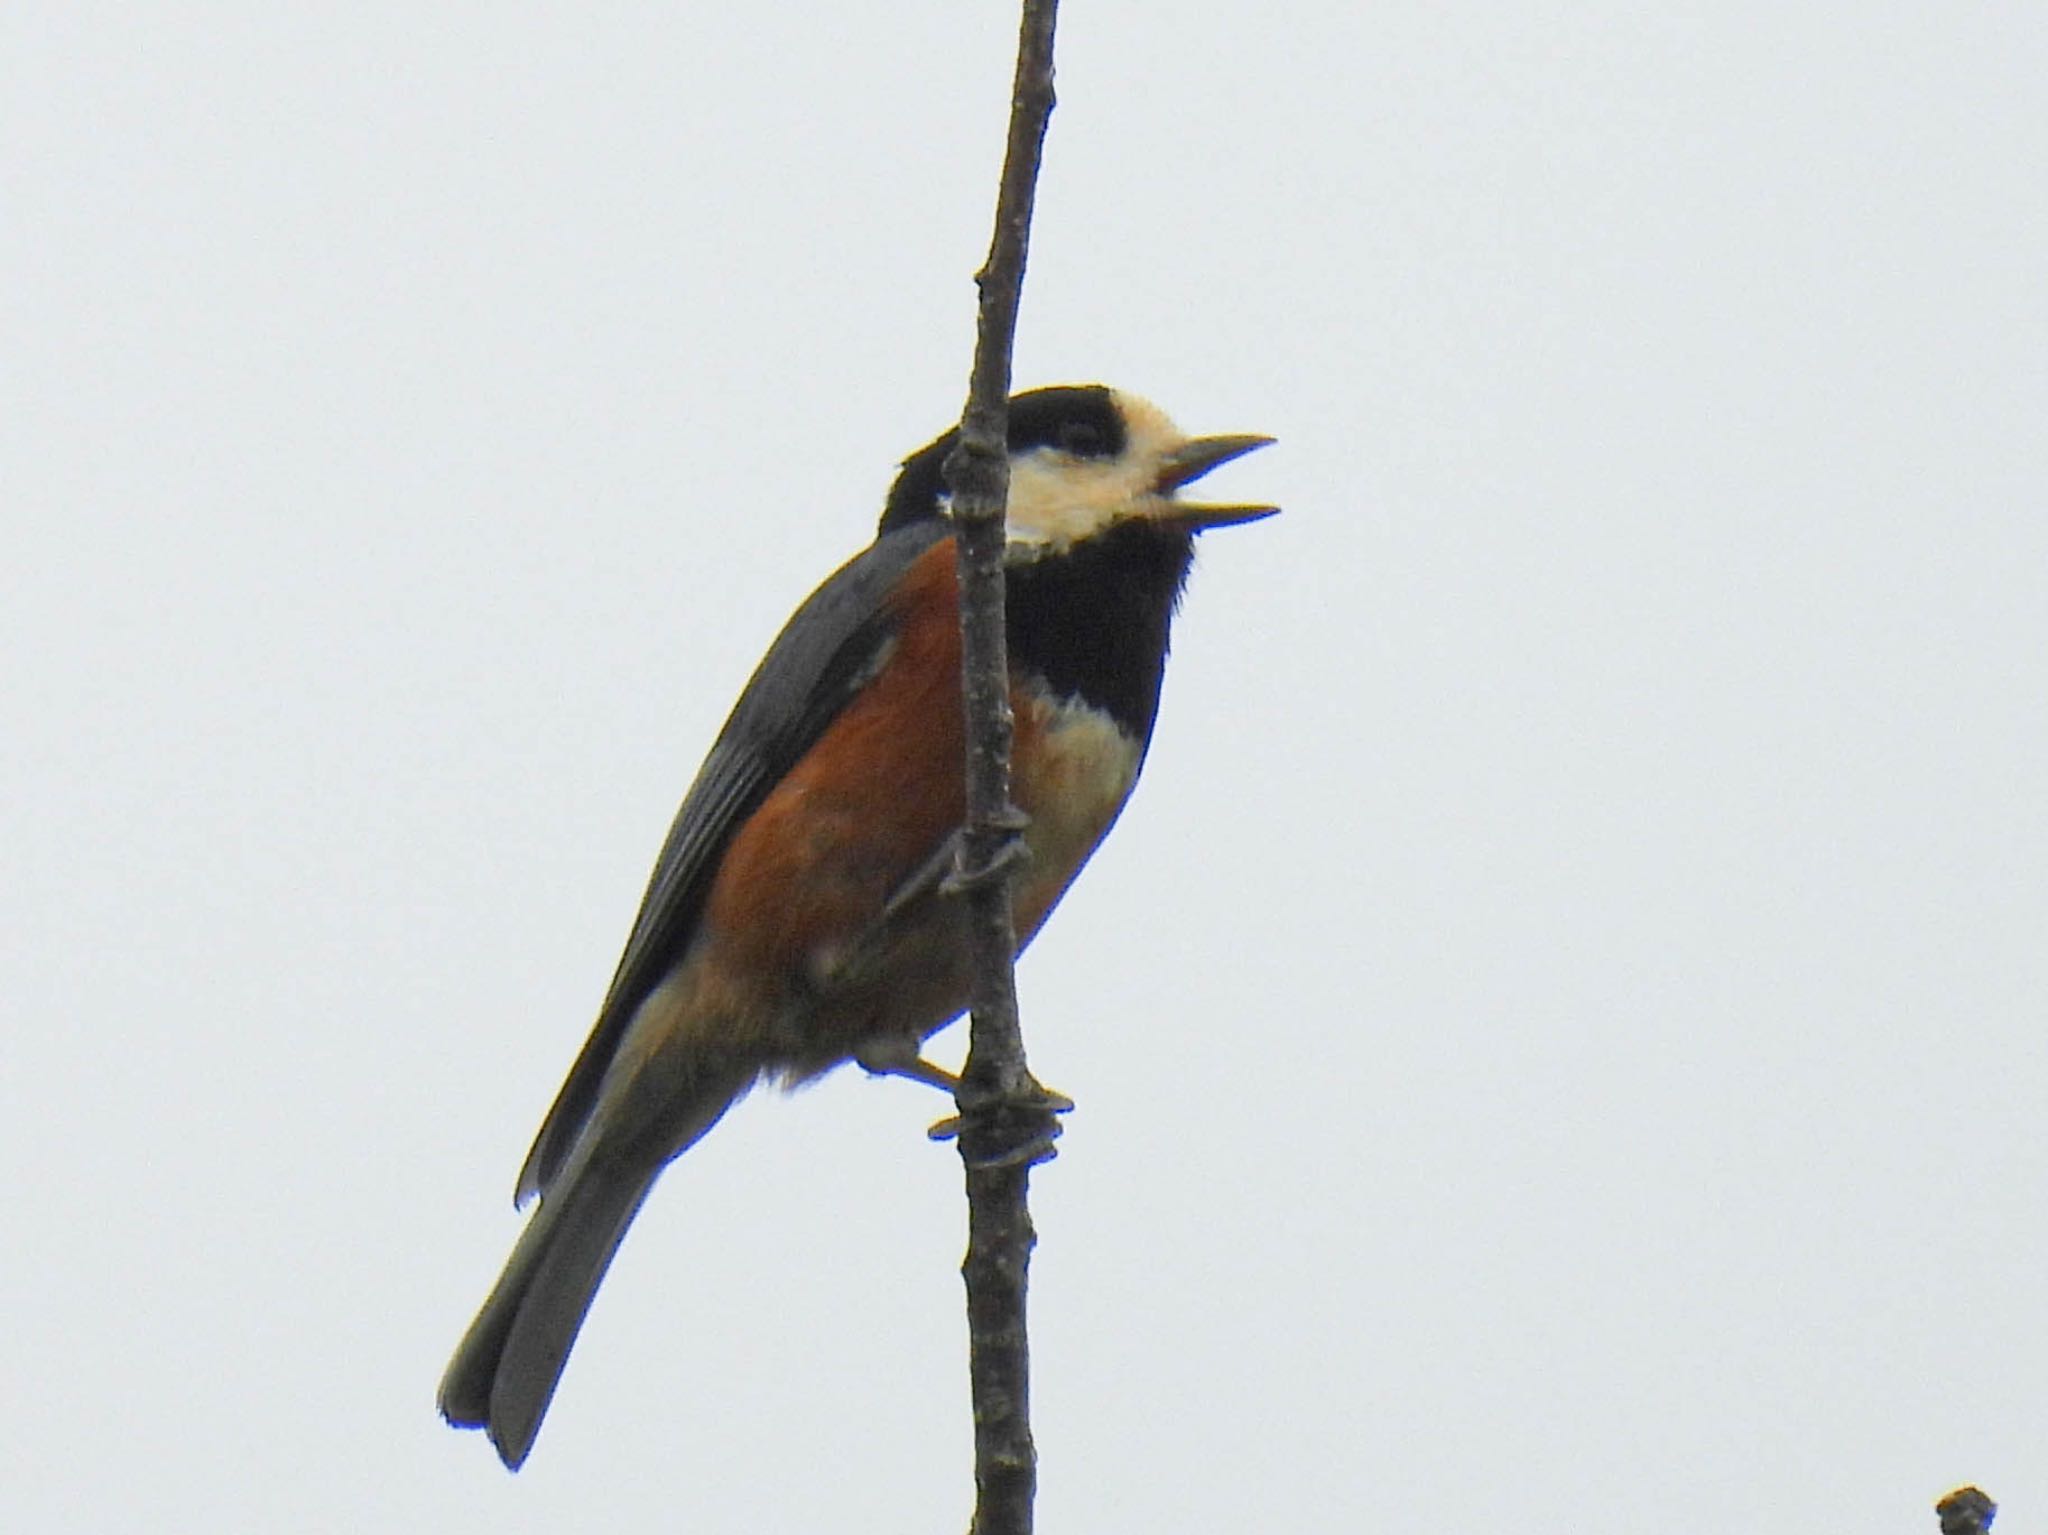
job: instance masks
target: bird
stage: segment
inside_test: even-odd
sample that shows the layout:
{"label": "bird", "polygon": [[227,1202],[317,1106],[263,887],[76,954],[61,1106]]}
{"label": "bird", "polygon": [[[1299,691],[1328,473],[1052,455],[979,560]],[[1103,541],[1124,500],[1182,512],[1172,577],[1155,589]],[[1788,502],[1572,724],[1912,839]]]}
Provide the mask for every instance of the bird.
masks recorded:
{"label": "bird", "polygon": [[[509,1470],[527,1459],[581,1324],[625,1233],[659,1175],[760,1081],[799,1086],[845,1063],[947,1086],[957,1079],[922,1056],[923,1042],[966,1009],[970,981],[962,899],[947,881],[964,816],[964,736],[955,553],[945,468],[957,427],[901,461],[872,541],[800,605],[747,683],[674,818],[594,1027],[545,1118],[518,1177],[514,1204],[539,1201],[439,1384],[438,1408],[451,1425],[484,1429]],[[1010,890],[1019,948],[1027,945],[1123,810],[1151,743],[1172,624],[1201,532],[1272,516],[1277,506],[1184,502],[1178,492],[1208,472],[1274,440],[1260,435],[1186,436],[1150,401],[1097,383],[1033,389],[1011,397],[1007,417],[1006,625],[1014,731],[1012,799],[1025,815],[1024,860]]]}

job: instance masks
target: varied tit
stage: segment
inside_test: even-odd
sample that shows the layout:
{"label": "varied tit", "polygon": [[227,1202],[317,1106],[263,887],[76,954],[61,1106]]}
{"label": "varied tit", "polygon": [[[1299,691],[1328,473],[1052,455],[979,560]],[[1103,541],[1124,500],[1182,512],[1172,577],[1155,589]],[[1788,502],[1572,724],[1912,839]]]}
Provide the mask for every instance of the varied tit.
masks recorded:
{"label": "varied tit", "polygon": [[[517,1196],[540,1203],[441,1381],[439,1407],[453,1425],[484,1428],[509,1468],[526,1459],[586,1310],[629,1224],[660,1173],[763,1077],[797,1085],[848,1061],[944,1084],[950,1076],[920,1056],[922,1041],[962,1013],[969,991],[961,900],[942,889],[963,815],[963,729],[955,561],[943,467],[958,434],[951,431],[902,463],[873,544],[830,577],[797,611],[756,670],[678,810],[596,1024],[539,1132],[518,1179]],[[1272,506],[1190,504],[1176,493],[1209,470],[1271,441],[1261,436],[1186,437],[1150,402],[1102,386],[1033,390],[1010,401],[1007,588],[1014,801],[1028,816],[1026,860],[1011,886],[1019,948],[1028,943],[1121,811],[1137,778],[1153,727],[1173,616],[1200,531],[1270,516]]]}

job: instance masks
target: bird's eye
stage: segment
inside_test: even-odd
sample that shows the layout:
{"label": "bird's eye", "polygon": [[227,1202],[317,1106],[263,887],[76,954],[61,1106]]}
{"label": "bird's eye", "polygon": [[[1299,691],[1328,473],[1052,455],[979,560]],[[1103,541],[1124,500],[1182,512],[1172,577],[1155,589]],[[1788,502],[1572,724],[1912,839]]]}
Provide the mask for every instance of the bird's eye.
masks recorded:
{"label": "bird's eye", "polygon": [[1100,458],[1109,456],[1107,439],[1100,427],[1088,422],[1069,422],[1059,427],[1058,444],[1063,452],[1078,458]]}

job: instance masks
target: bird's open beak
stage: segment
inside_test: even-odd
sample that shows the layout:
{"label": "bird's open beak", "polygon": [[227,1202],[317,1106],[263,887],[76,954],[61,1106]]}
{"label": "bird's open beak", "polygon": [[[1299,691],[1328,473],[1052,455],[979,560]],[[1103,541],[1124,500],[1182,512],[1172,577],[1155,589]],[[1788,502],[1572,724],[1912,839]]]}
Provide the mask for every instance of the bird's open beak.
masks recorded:
{"label": "bird's open beak", "polygon": [[1196,531],[1255,521],[1277,514],[1279,507],[1269,505],[1222,505],[1189,503],[1171,499],[1177,491],[1223,464],[1275,442],[1271,437],[1244,433],[1191,439],[1165,455],[1155,490],[1164,499],[1155,517]]}

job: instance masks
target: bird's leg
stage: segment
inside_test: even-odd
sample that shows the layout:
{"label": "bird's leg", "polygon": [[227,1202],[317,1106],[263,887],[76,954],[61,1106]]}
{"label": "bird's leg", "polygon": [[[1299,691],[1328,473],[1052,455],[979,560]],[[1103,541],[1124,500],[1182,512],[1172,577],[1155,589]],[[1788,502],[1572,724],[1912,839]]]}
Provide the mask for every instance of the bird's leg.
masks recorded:
{"label": "bird's leg", "polygon": [[[820,978],[819,990],[830,991],[850,987],[872,978],[887,957],[889,943],[907,921],[915,921],[919,902],[944,892],[944,884],[956,861],[960,833],[956,831],[943,839],[930,855],[892,892],[877,916],[837,955],[828,974]],[[940,1085],[929,1072],[907,1073],[897,1069],[903,1060],[916,1060],[917,1052],[914,1040],[906,1056],[899,1042],[876,1041],[862,1049],[882,1052],[876,1057],[890,1064],[866,1068],[877,1074],[913,1075],[915,1079]],[[855,1058],[866,1067],[866,1061],[858,1051]]]}
{"label": "bird's leg", "polygon": [[906,1035],[892,1034],[866,1039],[855,1050],[853,1059],[863,1069],[875,1076],[895,1076],[924,1083],[952,1095],[958,1093],[960,1082],[957,1075],[921,1056],[919,1041]]}
{"label": "bird's leg", "polygon": [[958,858],[963,835],[958,829],[946,836],[911,876],[891,894],[884,908],[880,921],[885,926],[899,918],[907,907],[919,899],[934,892],[954,894],[948,885]]}
{"label": "bird's leg", "polygon": [[[1030,857],[1020,837],[1008,842],[989,866],[963,874],[957,870],[962,834],[957,831],[943,839],[919,867],[891,895],[880,914],[848,949],[834,970],[832,985],[841,985],[863,976],[883,957],[889,939],[914,908],[928,898],[953,898],[965,893],[969,886],[994,876],[1004,865]],[[853,1060],[871,1075],[900,1077],[924,1083],[959,1099],[962,1089],[961,1077],[922,1057],[919,1038],[893,1033],[864,1040],[853,1052]],[[1030,1080],[1023,1099],[1009,1106],[1041,1120],[1048,1128],[1033,1142],[1048,1145],[1059,1130],[1049,1117],[1073,1110],[1073,1100]],[[961,1131],[961,1117],[953,1114],[930,1126],[927,1133],[932,1140],[954,1139]],[[1010,829],[1020,831],[1029,821],[1019,813]]]}
{"label": "bird's leg", "polygon": [[[960,1087],[960,1077],[921,1056],[919,1040],[903,1035],[885,1035],[865,1041],[854,1052],[854,1061],[873,1076],[895,1076],[924,1083],[957,1098]],[[959,1116],[951,1115],[930,1127],[927,1135],[936,1140],[949,1138],[958,1132]]]}

